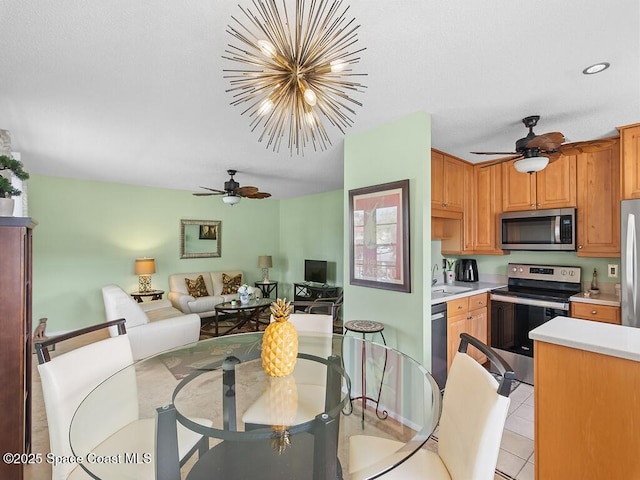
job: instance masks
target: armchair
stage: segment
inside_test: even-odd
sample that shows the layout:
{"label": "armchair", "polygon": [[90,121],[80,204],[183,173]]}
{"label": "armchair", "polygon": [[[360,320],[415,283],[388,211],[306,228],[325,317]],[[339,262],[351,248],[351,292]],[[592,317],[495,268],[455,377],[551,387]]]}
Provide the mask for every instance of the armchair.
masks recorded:
{"label": "armchair", "polygon": [[[129,295],[116,285],[108,285],[102,288],[102,293],[107,321],[122,318],[126,319],[126,326],[134,360],[138,360],[172,348],[199,341],[200,330],[200,317],[196,314],[184,314],[173,307],[168,300],[157,300],[149,302],[137,303]],[[112,337],[117,335],[116,327],[110,327],[109,332]]]}

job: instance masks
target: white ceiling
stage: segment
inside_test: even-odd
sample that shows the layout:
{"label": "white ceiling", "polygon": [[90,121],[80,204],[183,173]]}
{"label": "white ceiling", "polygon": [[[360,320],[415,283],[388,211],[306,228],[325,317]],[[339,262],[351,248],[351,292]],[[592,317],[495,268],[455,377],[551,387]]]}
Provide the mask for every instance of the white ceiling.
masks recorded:
{"label": "white ceiling", "polygon": [[[281,199],[342,188],[343,136],[331,129],[332,148],[324,152],[305,151],[304,157],[291,156],[285,144],[279,154],[265,148],[238,107],[232,107],[222,70],[231,66],[220,57],[232,37],[225,32],[232,15],[240,17],[239,5],[251,6],[250,0],[194,0],[186,2],[163,0],[61,0],[46,2],[31,0],[0,0],[0,127],[12,131],[13,151],[20,151],[27,170],[32,173],[197,191],[199,185],[222,188],[228,168],[237,168],[240,185],[255,185]],[[572,142],[614,135],[616,126],[640,122],[640,2],[633,0],[606,2],[599,0],[493,0],[489,1],[453,0],[344,0],[359,25],[359,46],[366,48],[357,71],[369,74],[362,81],[369,88],[356,98],[363,103],[348,134],[362,131],[422,109],[432,115],[432,146],[473,162],[493,158],[470,155],[470,151],[487,150],[512,151],[516,140],[527,133],[520,120],[526,115],[542,115],[535,133],[561,131]],[[603,60],[612,63],[610,69],[598,75],[586,76],[581,73],[586,66]]]}

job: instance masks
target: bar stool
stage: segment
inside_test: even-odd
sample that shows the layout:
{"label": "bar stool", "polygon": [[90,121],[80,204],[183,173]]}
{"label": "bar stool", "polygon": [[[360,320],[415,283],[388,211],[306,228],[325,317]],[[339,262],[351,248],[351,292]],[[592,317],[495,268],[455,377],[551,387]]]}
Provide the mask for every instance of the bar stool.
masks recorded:
{"label": "bar stool", "polygon": [[367,396],[366,391],[366,345],[365,338],[366,334],[380,333],[384,345],[386,346],[386,340],[383,333],[384,325],[379,322],[367,320],[355,320],[345,322],[344,326],[345,330],[345,335],[349,331],[362,334],[361,371],[361,395],[357,397],[350,397],[350,406],[351,410],[348,414],[353,413],[353,400],[361,399],[362,405],[362,416],[361,425],[364,430],[364,417],[367,406],[367,401],[375,402],[376,406],[375,413],[379,419],[384,420],[388,417],[388,413],[385,409],[380,413],[379,405],[382,387],[387,364],[387,357],[388,353],[385,348],[385,358],[377,399],[372,398]]}

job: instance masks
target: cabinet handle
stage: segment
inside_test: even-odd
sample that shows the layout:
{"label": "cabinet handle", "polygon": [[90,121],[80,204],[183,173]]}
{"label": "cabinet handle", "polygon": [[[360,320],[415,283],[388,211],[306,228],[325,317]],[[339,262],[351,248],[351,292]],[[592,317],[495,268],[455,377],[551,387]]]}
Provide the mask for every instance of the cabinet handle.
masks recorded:
{"label": "cabinet handle", "polygon": [[597,314],[597,309],[596,311],[595,309],[591,311],[592,316],[593,315]]}
{"label": "cabinet handle", "polygon": [[578,249],[582,249],[583,247],[584,246],[580,245],[579,244]]}
{"label": "cabinet handle", "polygon": [[462,308],[461,304],[460,306],[459,304],[458,309],[461,310]]}
{"label": "cabinet handle", "polygon": [[538,207],[542,205],[539,203],[537,203],[536,206],[538,206]]}

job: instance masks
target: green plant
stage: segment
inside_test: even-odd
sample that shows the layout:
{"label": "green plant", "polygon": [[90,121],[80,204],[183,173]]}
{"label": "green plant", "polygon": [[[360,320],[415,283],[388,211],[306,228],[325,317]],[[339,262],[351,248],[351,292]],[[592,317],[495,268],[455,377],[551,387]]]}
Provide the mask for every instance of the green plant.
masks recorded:
{"label": "green plant", "polygon": [[[0,155],[0,171],[7,170],[11,171],[18,179],[25,180],[29,178],[29,174],[24,171],[22,162],[19,161],[10,156],[4,155]],[[19,196],[22,192],[18,189],[12,186],[10,179],[0,175],[0,198],[6,198],[14,196]]]}
{"label": "green plant", "polygon": [[453,270],[455,263],[455,259],[444,259],[446,260],[447,270]]}

